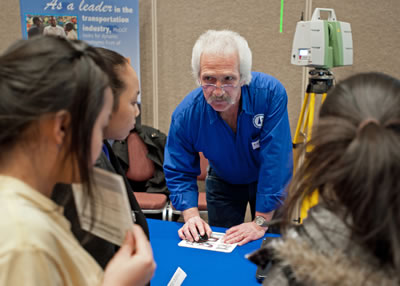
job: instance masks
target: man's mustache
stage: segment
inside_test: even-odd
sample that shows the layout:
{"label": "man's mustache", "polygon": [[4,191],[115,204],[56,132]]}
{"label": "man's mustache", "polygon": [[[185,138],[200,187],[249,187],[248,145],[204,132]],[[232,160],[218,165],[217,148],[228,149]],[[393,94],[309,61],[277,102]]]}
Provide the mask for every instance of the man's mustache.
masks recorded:
{"label": "man's mustache", "polygon": [[212,95],[207,99],[207,103],[210,104],[214,102],[214,101],[218,102],[222,102],[224,101],[228,103],[229,104],[233,104],[235,103],[233,99],[229,96],[228,95],[218,96]]}

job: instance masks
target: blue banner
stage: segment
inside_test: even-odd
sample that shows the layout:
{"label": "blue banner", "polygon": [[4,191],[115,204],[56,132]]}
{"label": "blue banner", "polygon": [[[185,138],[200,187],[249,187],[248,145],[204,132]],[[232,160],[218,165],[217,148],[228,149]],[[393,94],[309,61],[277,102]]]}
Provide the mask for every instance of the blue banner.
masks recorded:
{"label": "blue banner", "polygon": [[94,46],[101,47],[113,50],[131,59],[131,64],[137,73],[140,82],[140,54],[139,31],[139,7],[138,0],[106,0],[102,1],[96,0],[20,0],[20,5],[22,34],[24,38],[28,38],[37,34],[53,34],[66,37],[70,39],[76,39],[83,40]]}

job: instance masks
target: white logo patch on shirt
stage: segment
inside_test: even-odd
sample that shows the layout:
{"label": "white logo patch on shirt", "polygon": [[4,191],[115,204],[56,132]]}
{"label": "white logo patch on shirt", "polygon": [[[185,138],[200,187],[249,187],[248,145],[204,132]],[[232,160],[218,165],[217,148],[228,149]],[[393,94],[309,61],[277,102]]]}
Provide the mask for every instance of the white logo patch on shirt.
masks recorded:
{"label": "white logo patch on shirt", "polygon": [[253,117],[253,124],[256,128],[260,129],[262,126],[264,118],[264,114],[258,114]]}
{"label": "white logo patch on shirt", "polygon": [[260,148],[260,144],[259,140],[257,140],[251,143],[252,145],[253,150],[255,150],[259,148]]}

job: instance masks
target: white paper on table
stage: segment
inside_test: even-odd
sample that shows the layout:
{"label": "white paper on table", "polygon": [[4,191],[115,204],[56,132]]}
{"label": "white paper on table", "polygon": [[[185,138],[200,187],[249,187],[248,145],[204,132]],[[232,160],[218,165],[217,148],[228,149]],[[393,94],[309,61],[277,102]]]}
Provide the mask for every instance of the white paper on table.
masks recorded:
{"label": "white paper on table", "polygon": [[[72,187],[74,198],[81,226],[81,228],[93,234],[117,245],[122,245],[127,230],[131,230],[133,222],[132,212],[130,207],[124,182],[121,176],[104,170],[99,168],[94,168],[93,172],[94,182],[93,189],[95,210],[96,214],[92,214],[90,204],[87,198],[83,198],[82,184],[73,184]],[[95,216],[95,222],[91,229],[91,216]]]}
{"label": "white paper on table", "polygon": [[168,286],[180,286],[183,282],[187,275],[180,267],[178,267],[173,276],[167,285]]}
{"label": "white paper on table", "polygon": [[232,252],[237,245],[237,243],[233,244],[227,244],[223,242],[224,233],[214,232],[213,231],[211,236],[206,242],[198,243],[200,242],[191,242],[186,240],[182,240],[182,241],[178,243],[178,246],[185,247],[207,250],[222,252],[228,253]]}

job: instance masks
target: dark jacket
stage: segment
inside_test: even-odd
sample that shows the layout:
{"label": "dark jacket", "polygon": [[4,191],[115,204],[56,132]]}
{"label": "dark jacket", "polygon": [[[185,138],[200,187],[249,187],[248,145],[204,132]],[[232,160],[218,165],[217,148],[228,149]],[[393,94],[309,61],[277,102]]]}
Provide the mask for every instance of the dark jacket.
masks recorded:
{"label": "dark jacket", "polygon": [[[75,203],[72,197],[72,189],[70,185],[61,184],[57,184],[54,190],[53,189],[52,199],[59,204],[64,205],[64,214],[71,223],[71,229],[76,238],[80,241],[82,245],[103,268],[104,269],[109,261],[118,249],[119,247],[103,239],[93,235],[81,229]],[[136,223],[142,227],[148,238],[149,238],[149,231],[146,219],[138,203],[126,178],[117,158],[114,154],[110,145],[105,140],[104,143],[109,151],[110,161],[103,151],[96,163],[96,166],[120,175],[123,177],[127,190],[130,205],[135,214],[136,219]]]}
{"label": "dark jacket", "polygon": [[380,267],[376,257],[372,256],[368,251],[350,239],[350,231],[341,218],[327,209],[321,204],[309,210],[308,216],[302,225],[289,230],[283,239],[272,240],[266,247],[274,262],[265,279],[263,285],[314,286],[320,285],[327,286],[370,286],[375,285],[386,286],[399,285],[391,269]]}
{"label": "dark jacket", "polygon": [[[133,132],[137,132],[140,137],[148,148],[148,153],[147,157],[154,163],[155,169],[153,177],[146,181],[142,182],[138,182],[131,180],[129,180],[133,190],[136,192],[163,193],[169,196],[169,191],[166,184],[163,168],[164,156],[164,149],[166,142],[166,135],[157,129],[144,125],[137,125]],[[129,169],[129,162],[127,140],[113,142],[113,148],[114,152],[120,160],[121,165],[125,172]]]}

